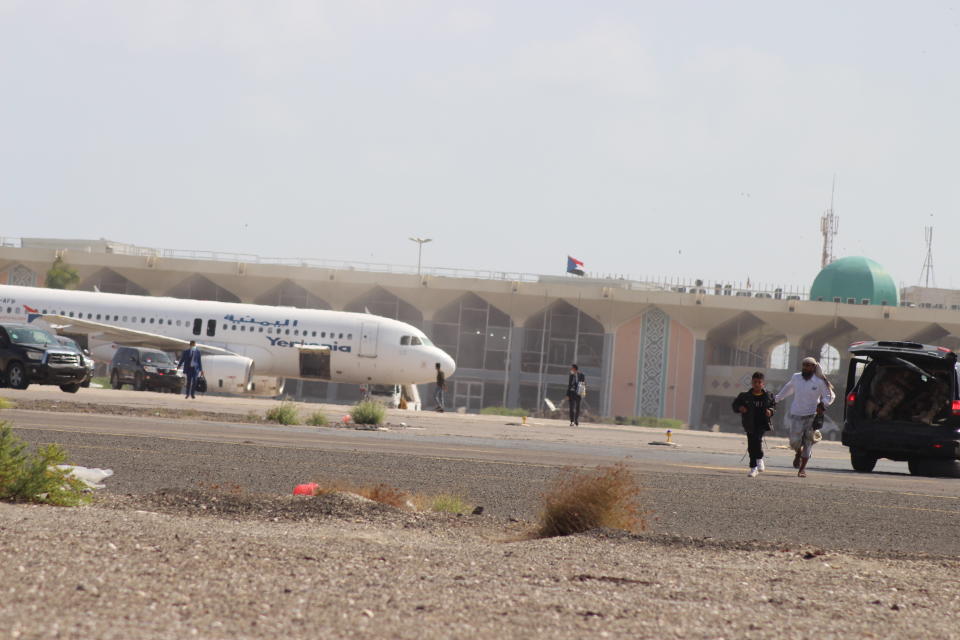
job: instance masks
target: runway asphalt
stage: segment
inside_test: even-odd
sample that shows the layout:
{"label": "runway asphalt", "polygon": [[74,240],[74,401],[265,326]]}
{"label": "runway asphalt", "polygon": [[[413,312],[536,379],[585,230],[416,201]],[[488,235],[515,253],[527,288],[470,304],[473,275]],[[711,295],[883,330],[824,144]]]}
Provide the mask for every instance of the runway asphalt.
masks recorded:
{"label": "runway asphalt", "polygon": [[[957,556],[960,548],[955,532],[960,521],[960,480],[909,476],[904,463],[881,461],[875,474],[852,473],[846,448],[832,441],[817,444],[808,479],[797,479],[783,438],[768,439],[768,471],[755,479],[747,478],[742,435],[680,431],[671,434],[676,447],[653,443],[666,440],[661,430],[605,425],[586,425],[574,429],[559,421],[535,420],[524,426],[516,418],[390,411],[388,431],[359,431],[351,428],[291,426],[121,415],[123,407],[188,409],[234,415],[261,414],[276,401],[207,397],[191,402],[176,396],[143,392],[85,389],[75,395],[48,388],[32,388],[25,391],[1,390],[0,395],[22,403],[37,400],[89,403],[110,414],[4,410],[0,416],[14,424],[20,436],[32,442],[56,442],[65,446],[76,464],[114,468],[116,475],[108,481],[108,491],[143,494],[163,487],[234,486],[256,493],[288,493],[296,483],[314,480],[371,484],[383,482],[417,492],[457,491],[495,515],[534,519],[540,494],[564,465],[591,466],[623,462],[638,473],[645,495],[651,532],[737,541],[763,540],[886,553],[922,553]],[[325,406],[328,418],[339,418],[349,408]],[[303,416],[317,409],[317,405],[300,405]]]}

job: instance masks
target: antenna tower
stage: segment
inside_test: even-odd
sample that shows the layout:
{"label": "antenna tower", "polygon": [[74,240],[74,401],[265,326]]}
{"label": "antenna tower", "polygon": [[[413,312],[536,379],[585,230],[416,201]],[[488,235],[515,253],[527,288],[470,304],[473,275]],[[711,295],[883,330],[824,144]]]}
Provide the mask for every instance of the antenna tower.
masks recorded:
{"label": "antenna tower", "polygon": [[834,203],[836,182],[836,178],[834,175],[831,191],[831,199],[830,206],[821,218],[821,232],[823,237],[823,241],[821,263],[821,269],[827,266],[835,260],[834,253],[834,240],[838,233],[839,217],[834,212]]}
{"label": "antenna tower", "polygon": [[925,229],[925,237],[927,248],[927,253],[922,267],[920,279],[920,284],[928,288],[932,285],[936,288],[933,265],[932,243],[933,237],[933,227],[928,225]]}

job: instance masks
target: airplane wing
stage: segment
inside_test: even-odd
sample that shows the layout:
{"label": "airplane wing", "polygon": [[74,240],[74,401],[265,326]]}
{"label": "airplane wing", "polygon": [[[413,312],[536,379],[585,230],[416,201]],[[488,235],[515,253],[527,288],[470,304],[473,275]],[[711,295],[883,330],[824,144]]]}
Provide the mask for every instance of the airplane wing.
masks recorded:
{"label": "airplane wing", "polygon": [[[93,321],[59,315],[42,315],[39,317],[47,322],[55,329],[68,329],[70,333],[78,333],[102,340],[120,343],[126,346],[134,346],[149,347],[169,351],[186,349],[189,345],[189,341],[148,332],[125,328]],[[239,355],[231,351],[218,347],[198,343],[197,346],[203,354],[216,355]]]}

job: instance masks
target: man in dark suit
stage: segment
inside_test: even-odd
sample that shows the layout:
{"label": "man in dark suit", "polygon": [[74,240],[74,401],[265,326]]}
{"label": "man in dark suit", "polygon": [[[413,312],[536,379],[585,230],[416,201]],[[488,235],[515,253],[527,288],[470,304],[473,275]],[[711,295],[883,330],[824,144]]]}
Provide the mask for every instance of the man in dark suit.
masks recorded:
{"label": "man in dark suit", "polygon": [[196,346],[196,342],[191,339],[188,349],[184,350],[178,363],[178,367],[182,368],[186,377],[185,398],[195,398],[196,385],[198,377],[202,375],[203,371],[200,351]]}
{"label": "man in dark suit", "polygon": [[572,364],[568,381],[567,396],[569,406],[570,426],[579,426],[579,415],[582,396],[580,387],[581,383],[585,385],[585,375],[579,372],[578,365]]}

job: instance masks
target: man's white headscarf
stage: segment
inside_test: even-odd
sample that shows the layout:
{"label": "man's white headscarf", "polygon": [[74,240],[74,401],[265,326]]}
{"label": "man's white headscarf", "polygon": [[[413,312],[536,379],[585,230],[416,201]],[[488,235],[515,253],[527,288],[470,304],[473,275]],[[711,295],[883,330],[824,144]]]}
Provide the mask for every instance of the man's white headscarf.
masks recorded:
{"label": "man's white headscarf", "polygon": [[815,375],[820,378],[824,380],[831,390],[834,388],[832,384],[829,380],[824,374],[822,368],[820,364],[815,358],[811,357],[806,357],[801,361],[801,365],[808,364],[812,364],[815,368]]}

